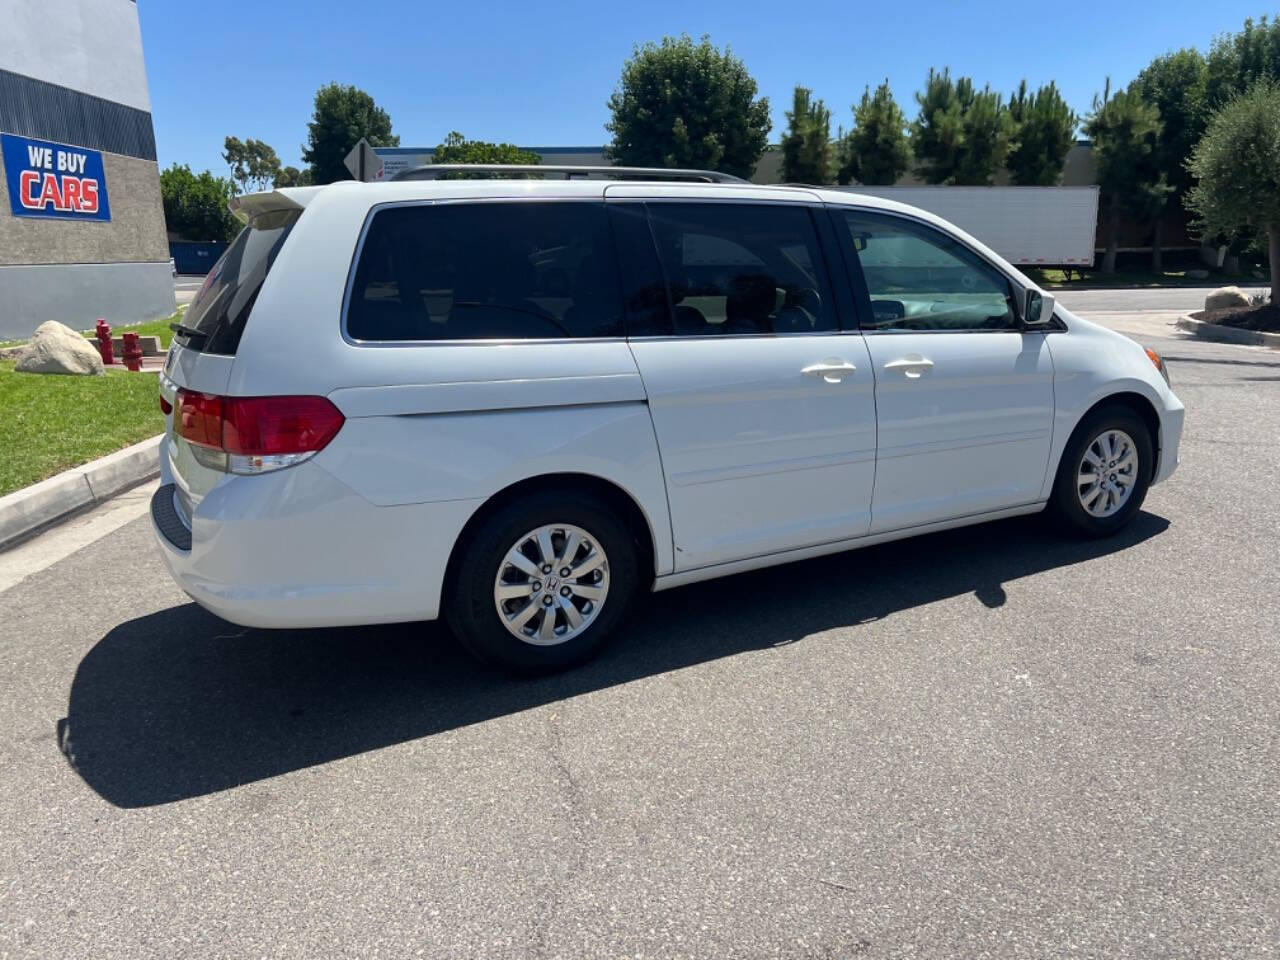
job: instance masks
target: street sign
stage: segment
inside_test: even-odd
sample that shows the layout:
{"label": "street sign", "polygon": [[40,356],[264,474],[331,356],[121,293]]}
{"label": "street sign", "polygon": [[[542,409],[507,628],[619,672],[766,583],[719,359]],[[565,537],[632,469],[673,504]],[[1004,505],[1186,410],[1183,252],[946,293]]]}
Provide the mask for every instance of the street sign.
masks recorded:
{"label": "street sign", "polygon": [[344,164],[356,180],[364,182],[381,179],[382,162],[366,139],[362,137],[344,159]]}
{"label": "street sign", "polygon": [[402,171],[431,163],[431,150],[426,150],[420,153],[406,153],[400,148],[375,148],[374,152],[379,158],[381,166],[379,174],[371,179],[389,180]]}

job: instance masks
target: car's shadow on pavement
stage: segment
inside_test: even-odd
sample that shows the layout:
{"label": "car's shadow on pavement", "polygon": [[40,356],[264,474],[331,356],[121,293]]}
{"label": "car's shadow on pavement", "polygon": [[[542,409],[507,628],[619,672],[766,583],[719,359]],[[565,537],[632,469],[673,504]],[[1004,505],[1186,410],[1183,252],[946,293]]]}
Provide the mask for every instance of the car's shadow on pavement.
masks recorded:
{"label": "car's shadow on pavement", "polygon": [[890,544],[659,593],[641,601],[631,626],[596,660],[567,674],[535,680],[505,678],[478,667],[435,624],[301,631],[262,631],[235,627],[189,603],[120,624],[93,647],[77,668],[69,696],[68,716],[58,723],[58,743],[75,770],[101,796],[119,807],[141,807],[195,797],[705,661],[791,642],[830,628],[854,626],[948,597],[970,593],[990,608],[1005,603],[1004,583],[1120,551],[1165,531],[1169,521],[1144,511],[1114,539],[1088,542],[1065,540],[1047,532],[1039,517],[1016,519]]}

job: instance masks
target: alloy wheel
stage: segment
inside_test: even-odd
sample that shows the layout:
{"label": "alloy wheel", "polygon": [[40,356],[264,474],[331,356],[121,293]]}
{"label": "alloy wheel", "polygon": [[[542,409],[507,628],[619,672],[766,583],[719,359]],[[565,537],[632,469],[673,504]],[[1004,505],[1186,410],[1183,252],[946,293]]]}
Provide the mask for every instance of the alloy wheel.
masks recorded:
{"label": "alloy wheel", "polygon": [[549,646],[566,642],[586,630],[600,613],[609,590],[609,569],[607,556],[598,541],[582,528],[570,524],[554,523],[541,526],[525,534],[508,550],[500,564],[494,587],[494,600],[500,619],[507,630],[521,641],[540,646]]}
{"label": "alloy wheel", "polygon": [[1077,495],[1084,510],[1093,517],[1104,518],[1112,516],[1127,503],[1137,481],[1139,465],[1136,445],[1128,434],[1121,430],[1109,429],[1099,434],[1086,446],[1077,471]]}

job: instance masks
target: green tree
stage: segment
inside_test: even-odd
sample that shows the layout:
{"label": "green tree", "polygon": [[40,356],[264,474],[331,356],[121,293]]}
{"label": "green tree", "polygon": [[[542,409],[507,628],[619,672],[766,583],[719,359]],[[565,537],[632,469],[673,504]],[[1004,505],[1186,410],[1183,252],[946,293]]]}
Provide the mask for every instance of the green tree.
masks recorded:
{"label": "green tree", "polygon": [[963,114],[963,146],[952,182],[957,185],[990,185],[996,172],[1004,167],[1012,141],[1013,123],[1001,94],[992,91],[988,85],[980,91],[974,91],[968,101]]}
{"label": "green tree", "polygon": [[624,64],[619,83],[608,102],[611,118],[606,126],[613,138],[607,153],[614,162],[625,165],[711,169],[749,178],[764,150],[771,125],[768,100],[757,96],[757,85],[740,59],[713,46],[705,35],[697,44],[687,34],[636,47],[631,58]]}
{"label": "green tree", "polygon": [[312,185],[311,173],[309,169],[300,170],[296,167],[290,165],[282,167],[276,174],[273,183],[274,187],[287,187],[308,186]]}
{"label": "green tree", "polygon": [[[448,134],[443,142],[435,147],[432,156],[432,164],[479,164],[536,165],[541,163],[541,157],[535,152],[522,149],[510,143],[495,143],[468,139],[456,130]],[[465,178],[478,176],[474,174],[448,174],[448,178]]]}
{"label": "green tree", "polygon": [[1258,81],[1266,79],[1280,83],[1280,18],[1273,19],[1263,16],[1257,21],[1246,19],[1240,32],[1221,35],[1214,40],[1207,58],[1205,73],[1205,102],[1208,110],[1218,109],[1235,96],[1250,90]]}
{"label": "green tree", "polygon": [[821,100],[812,100],[812,90],[797,85],[794,90],[793,109],[787,113],[788,131],[781,141],[783,181],[821,185],[829,182],[832,162],[830,124],[831,112]]}
{"label": "green tree", "polygon": [[1196,227],[1208,235],[1223,234],[1232,237],[1266,237],[1271,281],[1271,303],[1280,303],[1280,86],[1265,77],[1246,92],[1224,105],[1210,117],[1205,134],[1193,149],[1189,167],[1197,181],[1188,193],[1187,204],[1196,216]]}
{"label": "green tree", "polygon": [[1004,165],[1012,140],[1013,124],[1001,95],[990,90],[989,85],[978,91],[968,76],[953,80],[947,67],[940,74],[931,67],[924,92],[915,95],[921,111],[912,126],[912,150],[921,163],[921,173],[928,182],[938,184],[987,185],[992,182],[995,172]]}
{"label": "green tree", "polygon": [[1134,91],[1120,90],[1112,96],[1108,79],[1103,95],[1094,99],[1093,109],[1084,126],[1085,133],[1091,139],[1102,203],[1108,221],[1108,243],[1102,266],[1103,273],[1114,273],[1121,216],[1127,215],[1141,222],[1149,222],[1163,206],[1170,189],[1164,176],[1155,165],[1155,154],[1161,127],[1157,109],[1145,101]]}
{"label": "green tree", "polygon": [[1165,220],[1182,206],[1193,182],[1188,165],[1192,150],[1205,130],[1206,60],[1195,49],[1183,49],[1157,58],[1140,73],[1132,87],[1144,101],[1154,106],[1159,114],[1161,125],[1153,156],[1154,165],[1163,175],[1170,189],[1155,213],[1152,246],[1152,272],[1162,273],[1162,237]]}
{"label": "green tree", "polygon": [[248,193],[250,185],[261,191],[273,183],[281,168],[280,162],[275,150],[263,141],[254,139],[243,141],[229,135],[224,141],[223,158],[231,169],[232,178],[240,188],[241,193]]}
{"label": "green tree", "polygon": [[242,224],[230,213],[228,203],[236,193],[236,186],[231,180],[217,177],[207,170],[196,176],[188,166],[175,164],[160,174],[163,207],[167,231],[185,240],[200,241],[227,241],[235,236]]}
{"label": "green tree", "polygon": [[853,181],[866,185],[893,185],[910,169],[912,160],[911,144],[908,135],[908,120],[892,95],[887,78],[872,94],[867,86],[859,103],[853,107],[854,125],[849,134],[839,138],[839,168],[836,176],[839,183],[847,184]]}
{"label": "green tree", "polygon": [[[964,147],[964,104],[947,67],[940,73],[930,68],[924,91],[914,95],[920,110],[911,127],[911,149],[920,166],[920,173],[927,182],[937,184],[952,182],[960,154]],[[971,84],[963,78],[961,82],[971,89]]]}
{"label": "green tree", "polygon": [[369,94],[351,85],[344,86],[334,82],[320,88],[316,93],[312,120],[308,123],[308,142],[302,151],[302,159],[309,165],[313,183],[324,184],[352,178],[343,161],[346,156],[363,136],[372,146],[399,146],[399,137],[392,134],[391,120],[386,111],[378,107]]}
{"label": "green tree", "polygon": [[1053,82],[1041,87],[1034,93],[1028,93],[1026,81],[1022,80],[1017,92],[1010,97],[1009,112],[1013,127],[1014,146],[1010,149],[1006,163],[1012,180],[1017,185],[1053,186],[1060,182],[1067,155],[1073,143],[1078,118],[1063,99]]}

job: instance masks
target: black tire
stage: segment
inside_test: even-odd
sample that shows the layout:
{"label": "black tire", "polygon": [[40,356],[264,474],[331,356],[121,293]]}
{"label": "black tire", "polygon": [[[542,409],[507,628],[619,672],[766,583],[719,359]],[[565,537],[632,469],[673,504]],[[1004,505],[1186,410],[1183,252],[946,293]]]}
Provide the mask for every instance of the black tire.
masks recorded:
{"label": "black tire", "polygon": [[[445,619],[461,644],[481,661],[510,672],[527,675],[546,674],[568,669],[594,656],[621,623],[635,597],[640,577],[638,559],[640,552],[625,523],[609,506],[595,497],[575,491],[543,491],[511,501],[488,516],[464,545],[443,596]],[[607,557],[607,593],[590,622],[574,637],[545,646],[516,638],[499,618],[494,589],[506,554],[528,533],[546,525],[561,524],[576,526],[590,536]],[[568,629],[564,614],[558,614],[561,625]],[[539,622],[546,613],[536,613]]]}
{"label": "black tire", "polygon": [[[1126,526],[1141,507],[1148,489],[1154,466],[1154,444],[1147,425],[1141,417],[1128,407],[1117,405],[1102,407],[1088,414],[1069,438],[1060,461],[1050,504],[1050,512],[1062,528],[1075,535],[1088,538],[1099,538],[1113,535]],[[1132,439],[1136,450],[1137,462],[1128,499],[1113,513],[1105,517],[1096,516],[1087,511],[1081,501],[1077,480],[1086,449],[1103,433],[1111,430],[1122,431]]]}

